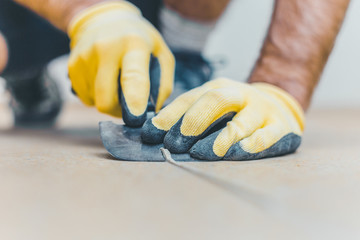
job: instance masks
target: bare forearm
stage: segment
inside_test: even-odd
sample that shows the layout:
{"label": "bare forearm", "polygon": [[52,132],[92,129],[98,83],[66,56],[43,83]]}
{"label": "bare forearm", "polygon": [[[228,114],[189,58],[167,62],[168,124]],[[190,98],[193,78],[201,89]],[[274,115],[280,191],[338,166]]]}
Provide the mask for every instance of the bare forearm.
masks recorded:
{"label": "bare forearm", "polygon": [[92,5],[97,3],[107,1],[105,0],[13,0],[35,12],[49,21],[55,26],[61,30],[66,31],[69,23],[73,16],[77,14],[80,11]]}
{"label": "bare forearm", "polygon": [[225,10],[230,0],[195,0],[197,1],[191,0],[180,0],[182,1],[174,0],[163,0],[164,4],[176,11],[183,16],[187,18],[199,21],[205,22],[209,21],[211,22],[217,20]]}
{"label": "bare forearm", "polygon": [[0,74],[3,71],[7,63],[8,57],[8,52],[7,45],[4,38],[0,31]]}
{"label": "bare forearm", "polygon": [[342,23],[350,0],[277,0],[275,6],[271,24],[260,55],[250,77],[249,82],[267,82],[283,88],[297,99],[305,110],[308,108],[313,91],[320,77],[329,55],[333,47],[337,35]]}

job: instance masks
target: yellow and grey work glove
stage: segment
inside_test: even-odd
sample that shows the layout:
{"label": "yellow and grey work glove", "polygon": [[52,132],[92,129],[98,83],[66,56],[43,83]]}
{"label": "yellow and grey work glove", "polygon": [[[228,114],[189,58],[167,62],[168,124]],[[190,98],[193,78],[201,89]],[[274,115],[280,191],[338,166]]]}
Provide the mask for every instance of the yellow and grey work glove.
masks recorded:
{"label": "yellow and grey work glove", "polygon": [[149,63],[151,54],[158,58],[161,70],[160,84],[156,101],[156,111],[160,110],[164,102],[172,91],[175,60],[172,54],[159,33],[149,22],[142,17],[140,11],[133,5],[125,1],[120,2],[106,2],[95,5],[81,12],[71,21],[68,31],[71,42],[71,53],[68,65],[69,75],[74,90],[83,103],[91,106],[95,105],[99,111],[118,117],[123,117],[124,122],[131,126],[141,126],[146,119],[146,113],[150,92]]}
{"label": "yellow and grey work glove", "polygon": [[[229,79],[219,78],[183,94],[176,99],[170,104],[160,111],[158,115],[146,121],[142,129],[142,138],[145,143],[163,143],[172,153],[184,153],[190,151],[191,156],[199,159],[210,160],[246,160],[277,156],[294,152],[299,146],[301,142],[301,137],[304,127],[304,112],[296,100],[282,89],[266,83],[256,83],[250,84],[237,82]],[[231,121],[227,122],[225,127],[207,136],[208,131],[223,119],[229,115],[233,116]]]}

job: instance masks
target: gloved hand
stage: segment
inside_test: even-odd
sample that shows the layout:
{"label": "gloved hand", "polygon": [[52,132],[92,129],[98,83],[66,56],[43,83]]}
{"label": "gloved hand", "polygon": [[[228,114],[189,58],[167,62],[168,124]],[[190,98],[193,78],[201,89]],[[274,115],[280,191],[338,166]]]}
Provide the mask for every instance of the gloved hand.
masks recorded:
{"label": "gloved hand", "polygon": [[[304,114],[302,109],[295,99],[283,90],[270,84],[262,83],[256,83],[250,84],[237,82],[229,79],[220,78],[209,82],[180,96],[165,108],[160,111],[158,115],[146,121],[142,130],[142,138],[145,142],[154,144],[163,142],[165,147],[174,153],[184,153],[190,151],[191,156],[199,159],[210,160],[246,160],[277,156],[294,152],[300,144],[304,125]],[[206,133],[223,118],[235,115],[225,127],[207,136]]]}
{"label": "gloved hand", "polygon": [[100,112],[123,118],[126,124],[133,126],[141,126],[146,119],[146,110],[150,94],[149,63],[151,54],[158,58],[161,69],[160,85],[156,102],[156,111],[160,110],[164,102],[170,94],[173,88],[174,58],[158,31],[146,20],[142,17],[140,11],[133,5],[127,2],[107,2],[95,5],[81,12],[71,21],[68,32],[71,42],[71,53],[68,65],[69,75],[74,90],[83,103],[91,106],[95,105]]}

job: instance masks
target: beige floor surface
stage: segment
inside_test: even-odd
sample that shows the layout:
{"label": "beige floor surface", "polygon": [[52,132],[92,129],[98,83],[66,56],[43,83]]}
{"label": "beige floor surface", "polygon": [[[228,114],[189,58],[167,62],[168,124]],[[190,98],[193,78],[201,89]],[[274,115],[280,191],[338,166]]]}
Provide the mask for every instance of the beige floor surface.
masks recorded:
{"label": "beige floor surface", "polygon": [[111,119],[92,110],[75,104],[66,107],[55,130],[12,130],[10,114],[3,105],[0,110],[0,239],[131,239],[360,239],[360,110],[314,110],[308,114],[307,128],[302,145],[296,154],[283,157],[256,161],[234,162],[202,162],[180,163],[183,168],[165,162],[151,163],[116,161],[107,154],[100,141],[97,126],[98,121]]}

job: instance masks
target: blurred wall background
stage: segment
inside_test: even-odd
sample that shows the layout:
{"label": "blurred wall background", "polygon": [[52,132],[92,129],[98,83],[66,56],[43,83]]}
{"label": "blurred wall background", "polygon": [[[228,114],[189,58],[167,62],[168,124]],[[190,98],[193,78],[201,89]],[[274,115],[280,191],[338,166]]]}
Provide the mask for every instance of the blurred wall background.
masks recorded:
{"label": "blurred wall background", "polygon": [[[213,57],[221,56],[228,60],[226,66],[217,72],[217,76],[224,76],[244,81],[247,77],[257,57],[267,30],[272,11],[273,1],[265,0],[249,1],[251,0],[233,0],[226,13],[221,20],[206,47],[206,56]],[[337,40],[334,50],[331,55],[323,75],[312,102],[312,107],[351,106],[360,106],[360,0],[353,0],[350,5],[346,18]]]}
{"label": "blurred wall background", "polygon": [[[233,0],[231,4],[217,26],[206,46],[206,55],[211,59],[217,59],[222,58],[226,59],[226,65],[218,69],[216,76],[223,76],[232,78],[241,81],[245,81],[257,57],[267,30],[272,11],[273,1],[265,0],[249,1],[251,0]],[[350,7],[333,52],[330,58],[314,97],[312,107],[347,107],[360,106],[360,0],[353,0]],[[61,58],[50,65],[52,74],[56,76],[63,87],[66,98],[72,101],[77,101],[70,92],[70,84],[66,77],[66,58]],[[5,101],[2,88],[0,83],[0,102]]]}

